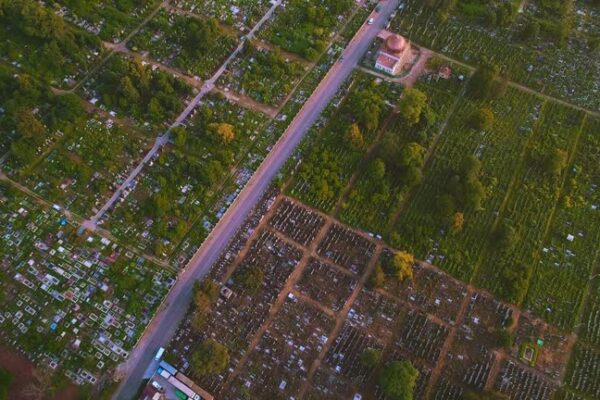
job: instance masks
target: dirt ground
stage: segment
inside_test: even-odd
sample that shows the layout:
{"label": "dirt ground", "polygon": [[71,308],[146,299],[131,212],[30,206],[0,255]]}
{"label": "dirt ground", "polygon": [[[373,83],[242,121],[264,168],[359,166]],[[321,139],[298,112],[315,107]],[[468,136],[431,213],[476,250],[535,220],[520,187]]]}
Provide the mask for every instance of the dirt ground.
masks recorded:
{"label": "dirt ground", "polygon": [[[19,353],[8,347],[0,345],[0,367],[10,371],[13,376],[13,382],[10,388],[9,393],[8,400],[25,400],[28,398],[23,395],[23,390],[31,380],[34,365],[29,360]],[[76,385],[69,385],[51,399],[53,400],[72,400],[76,399],[78,390]]]}

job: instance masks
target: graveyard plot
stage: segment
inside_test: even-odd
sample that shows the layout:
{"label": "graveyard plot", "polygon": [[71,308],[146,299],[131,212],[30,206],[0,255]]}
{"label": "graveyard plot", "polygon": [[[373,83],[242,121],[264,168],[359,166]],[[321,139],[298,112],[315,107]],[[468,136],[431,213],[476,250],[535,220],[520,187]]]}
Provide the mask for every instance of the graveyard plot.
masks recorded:
{"label": "graveyard plot", "polygon": [[336,373],[340,374],[349,379],[356,384],[365,385],[374,374],[376,366],[367,366],[361,358],[365,352],[373,350],[382,353],[385,343],[379,341],[373,336],[366,331],[354,325],[353,323],[347,321],[330,348],[326,357],[326,364],[330,366]]}
{"label": "graveyard plot", "polygon": [[532,272],[537,269],[532,263],[538,261],[535,255],[542,250],[541,246],[550,222],[551,214],[564,191],[563,184],[565,176],[572,167],[572,156],[576,150],[577,140],[582,131],[585,120],[583,114],[553,103],[548,103],[544,110],[533,141],[528,145],[525,163],[521,166],[511,194],[508,198],[494,235],[490,251],[484,258],[476,280],[477,284],[490,289],[503,298],[517,304],[521,303],[529,285]]}
{"label": "graveyard plot", "polygon": [[252,28],[266,12],[270,6],[270,1],[266,0],[173,0],[172,2],[176,7],[189,12],[206,16],[213,17],[226,24],[235,26],[241,30]]}
{"label": "graveyard plot", "polygon": [[275,14],[265,29],[261,31],[261,36],[271,42],[286,50],[300,55],[310,61],[316,61],[321,54],[327,47],[332,37],[351,13],[353,6],[353,0],[319,0],[309,3],[302,0],[285,0],[281,6],[277,9]]}
{"label": "graveyard plot", "polygon": [[247,40],[242,51],[230,65],[227,72],[221,79],[219,83],[227,89],[248,96],[257,101],[272,106],[279,106],[292,91],[306,72],[305,66],[299,62],[285,56],[277,49],[272,50],[256,46]]}
{"label": "graveyard plot", "polygon": [[76,226],[72,226],[58,211],[41,209],[29,200],[13,192],[8,193],[0,188],[0,233],[3,239],[0,243],[1,288],[3,308],[0,318],[1,335],[4,341],[38,364],[59,371],[78,384],[95,383],[109,370],[127,358],[160,303],[174,282],[174,276],[105,238],[80,232]]}
{"label": "graveyard plot", "polygon": [[405,320],[400,327],[396,338],[392,346],[392,350],[395,355],[403,354],[404,358],[408,358],[412,361],[418,361],[432,366],[435,365],[440,355],[442,346],[446,339],[449,332],[448,328],[433,321],[425,314],[415,310],[410,310]]}
{"label": "graveyard plot", "polygon": [[572,357],[567,375],[566,382],[570,388],[575,390],[588,398],[596,398],[600,396],[600,352],[596,349],[588,347],[581,343],[575,347]]}
{"label": "graveyard plot", "polygon": [[364,271],[373,255],[376,247],[373,242],[345,227],[336,223],[331,226],[325,237],[320,244],[317,250],[318,254],[330,260],[334,263],[343,267],[357,275],[361,275]]}
{"label": "graveyard plot", "polygon": [[349,273],[343,272],[332,266],[312,258],[305,268],[301,278],[295,285],[296,289],[332,310],[337,312],[341,309],[356,286],[357,282],[356,277]]}
{"label": "graveyard plot", "polygon": [[453,392],[459,391],[466,387],[481,391],[485,387],[488,380],[497,355],[504,345],[503,340],[508,334],[506,330],[512,324],[513,312],[512,308],[485,294],[476,292],[471,295],[462,320],[457,328],[454,339],[446,357],[443,374],[437,390]]}
{"label": "graveyard plot", "polygon": [[224,30],[215,19],[209,18],[187,16],[163,9],[127,43],[129,49],[144,54],[148,54],[155,60],[161,63],[178,69],[191,76],[196,76],[202,79],[208,79],[231,53],[237,44],[237,38]]}
{"label": "graveyard plot", "polygon": [[401,89],[399,85],[378,80],[363,72],[356,72],[349,80],[349,89],[342,100],[334,99],[325,114],[326,120],[321,124],[316,125],[310,135],[314,137],[314,143],[309,147],[304,148],[302,162],[295,173],[294,179],[286,191],[306,204],[316,207],[326,212],[332,212],[343,190],[361,161],[369,146],[373,144],[377,136],[377,131],[391,112],[389,104],[395,104],[399,98]]}
{"label": "graveyard plot", "polygon": [[93,35],[96,35],[103,40],[115,43],[121,42],[131,31],[142,23],[145,18],[159,6],[160,0],[138,1],[103,0],[90,2],[85,2],[69,0],[57,0],[48,4],[49,8],[53,8],[57,15],[61,16],[66,20]]}
{"label": "graveyard plot", "polygon": [[69,127],[70,132],[65,132],[63,140],[48,153],[47,157],[21,176],[21,181],[45,198],[83,216],[88,216],[106,201],[113,191],[126,177],[128,172],[150,147],[150,140],[142,134],[132,129],[114,125],[113,121],[91,118]]}
{"label": "graveyard plot", "polygon": [[[467,289],[464,284],[425,264],[417,263],[412,266],[413,278],[399,281],[393,277],[386,279],[383,288],[394,296],[412,306],[433,315],[446,322],[451,324],[456,321],[462,303],[467,294]],[[393,257],[393,253],[387,249],[381,254],[379,262],[385,271]]]}
{"label": "graveyard plot", "polygon": [[366,398],[366,390],[361,388],[357,387],[355,383],[351,380],[341,375],[337,372],[326,366],[321,366],[315,373],[313,380],[313,384],[311,388],[307,393],[305,398],[311,400],[321,400],[319,399],[336,400],[353,399],[355,394],[360,393],[363,397],[361,398]]}
{"label": "graveyard plot", "polygon": [[514,333],[512,352],[513,357],[520,360],[524,364],[535,368],[545,374],[551,379],[557,381],[562,381],[575,339],[573,335],[563,332],[541,320],[535,319],[527,315],[522,314],[519,319],[518,326]]}
{"label": "graveyard plot", "polygon": [[528,398],[544,400],[551,400],[558,386],[537,373],[527,369],[516,363],[511,360],[506,360],[502,367],[495,384],[495,389],[512,400]]}
{"label": "graveyard plot", "polygon": [[402,306],[395,301],[380,293],[363,288],[356,299],[348,313],[348,322],[371,335],[380,343],[389,343],[396,332],[398,324],[404,320],[408,310],[405,306]]}
{"label": "graveyard plot", "polygon": [[358,169],[356,181],[343,204],[339,218],[344,222],[368,231],[383,234],[388,233],[390,222],[395,216],[410,190],[415,183],[407,171],[407,167],[398,161],[404,152],[412,149],[415,154],[420,154],[420,161],[411,166],[412,171],[421,171],[425,150],[430,148],[434,138],[442,128],[443,123],[461,87],[455,77],[451,78],[454,83],[449,85],[445,82],[433,82],[429,76],[417,83],[416,88],[427,96],[427,106],[418,123],[413,125],[406,122],[400,114],[393,115],[393,120],[385,129],[382,139],[378,143],[371,158],[363,162],[363,166]]}
{"label": "graveyard plot", "polygon": [[[497,217],[497,213],[510,189],[515,167],[520,163],[524,146],[530,141],[541,110],[541,101],[534,96],[510,88],[504,96],[489,102],[475,102],[465,98],[460,98],[441,137],[420,185],[413,192],[395,224],[389,240],[396,246],[408,249],[419,258],[439,266],[461,280],[469,280],[480,257],[489,242],[485,239],[490,235],[490,229]],[[485,191],[479,206],[467,202],[455,188],[460,185],[449,181],[469,173],[463,170],[471,162],[470,170],[475,172]],[[474,115],[483,109],[489,109],[494,115],[492,127],[486,129],[475,129],[471,122]]]}
{"label": "graveyard plot", "polygon": [[[173,132],[173,145],[167,147],[150,162],[136,182],[127,191],[108,219],[107,226],[116,235],[163,258],[170,257],[184,239],[200,243],[226,210],[266,153],[266,148],[270,145],[268,135],[260,136],[260,129],[267,120],[263,115],[242,108],[219,96],[209,96],[185,128],[180,128]],[[187,238],[188,233],[194,236]]]}
{"label": "graveyard plot", "polygon": [[[570,329],[576,324],[583,306],[587,286],[598,259],[598,252],[596,245],[600,239],[600,195],[596,178],[600,172],[598,157],[600,153],[600,142],[597,137],[600,126],[600,120],[589,117],[586,122],[571,168],[567,172],[565,186],[559,202],[558,209],[552,222],[549,235],[542,247],[539,262],[536,266],[526,300],[527,307],[550,322],[564,329]],[[595,300],[590,302],[590,306],[594,308]]]}
{"label": "graveyard plot", "polygon": [[94,66],[97,61],[102,50],[100,40],[95,35],[75,26],[70,25],[58,14],[47,8],[41,3],[31,0],[16,0],[18,1],[3,2],[0,6],[0,58],[4,61],[11,64],[24,72],[56,86],[71,86],[84,73]]}
{"label": "graveyard plot", "polygon": [[250,356],[241,373],[232,383],[228,397],[241,397],[245,395],[254,398],[289,398],[297,395],[302,385],[306,380],[308,371],[327,341],[328,335],[334,324],[333,319],[317,310],[310,305],[296,299],[288,297],[271,324]]}
{"label": "graveyard plot", "polygon": [[[198,344],[209,338],[214,338],[227,347],[231,362],[231,368],[235,367],[245,352],[256,332],[265,321],[269,311],[283,287],[288,277],[299,262],[302,252],[267,231],[262,231],[253,243],[232,277],[224,286],[231,290],[231,294],[222,296],[213,307],[204,324],[198,329],[193,326],[195,316],[193,311],[185,323],[180,326],[174,339],[170,344],[167,352],[172,354],[174,365],[193,376],[194,372],[190,367],[190,355]],[[229,378],[229,373],[199,377],[199,382],[210,391],[215,393],[221,390],[223,383]],[[262,279],[259,285],[250,287],[242,277],[247,271],[255,268],[259,269]]]}
{"label": "graveyard plot", "polygon": [[107,61],[97,73],[85,82],[81,89],[82,94],[88,101],[115,116],[123,114],[139,122],[144,125],[167,126],[169,121],[174,119],[184,108],[185,102],[192,94],[192,88],[185,83],[168,74],[149,65],[143,61],[115,54]]}
{"label": "graveyard plot", "polygon": [[444,377],[441,377],[439,381],[434,390],[432,397],[435,400],[460,400],[464,398],[463,396],[465,392],[464,388],[452,382]]}
{"label": "graveyard plot", "polygon": [[0,123],[2,127],[0,134],[0,151],[2,155],[2,169],[9,176],[23,171],[43,159],[49,150],[58,145],[63,139],[66,133],[77,129],[82,120],[86,115],[79,98],[74,95],[55,96],[47,86],[30,75],[20,72],[16,69],[6,65],[0,65]]}
{"label": "graveyard plot", "polygon": [[305,246],[313,242],[319,231],[325,223],[325,219],[315,212],[288,199],[284,199],[279,205],[274,215],[269,221],[269,225],[276,229],[288,237]]}
{"label": "graveyard plot", "polygon": [[[473,18],[461,13],[461,7],[456,7],[442,24],[436,16],[437,9],[428,7],[418,0],[410,0],[400,9],[392,23],[391,29],[400,33],[416,43],[473,65],[485,58],[506,67],[511,78],[536,90],[598,111],[600,105],[600,99],[597,94],[600,89],[600,60],[594,41],[600,31],[599,11],[587,2],[574,2],[569,5],[568,16],[548,18],[539,2],[533,1],[525,3],[523,12],[514,15],[514,19],[503,26],[482,23],[488,17]],[[544,34],[544,30],[529,39],[523,37],[534,24],[547,28],[549,33],[565,32],[566,36],[557,40]],[[560,26],[563,22],[568,26],[567,30],[552,30],[554,26]]]}
{"label": "graveyard plot", "polygon": [[211,269],[209,276],[215,281],[222,282],[226,279],[226,273],[233,264],[235,259],[246,245],[248,245],[253,234],[274,204],[277,196],[277,190],[271,189],[265,192],[262,198],[256,205],[246,218],[238,230],[236,234],[231,240],[228,245]]}

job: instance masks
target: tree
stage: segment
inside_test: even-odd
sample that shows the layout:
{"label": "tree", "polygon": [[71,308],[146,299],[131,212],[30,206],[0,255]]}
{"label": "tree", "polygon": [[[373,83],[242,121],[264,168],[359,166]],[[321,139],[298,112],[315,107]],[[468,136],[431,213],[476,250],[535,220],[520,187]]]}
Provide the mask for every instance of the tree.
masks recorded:
{"label": "tree", "polygon": [[29,110],[23,110],[18,113],[16,123],[17,127],[17,131],[21,134],[22,137],[38,140],[45,134],[46,130],[44,126],[34,114]]}
{"label": "tree", "polygon": [[229,364],[230,359],[228,349],[220,343],[212,339],[208,339],[201,344],[193,353],[191,359],[191,366],[195,376],[202,377],[213,374],[217,374],[225,370]]}
{"label": "tree", "polygon": [[385,177],[386,167],[385,162],[381,158],[377,158],[370,162],[368,167],[367,174],[370,179],[375,182],[381,181]]}
{"label": "tree", "polygon": [[409,88],[404,91],[401,99],[398,105],[399,112],[407,125],[411,126],[420,122],[422,113],[427,106],[427,96],[420,90],[412,88]]}
{"label": "tree", "polygon": [[210,279],[206,279],[200,283],[195,282],[194,287],[194,304],[199,312],[206,313],[209,311],[213,304],[217,299],[219,295],[220,288],[217,283]]}
{"label": "tree", "polygon": [[171,130],[171,134],[173,138],[173,141],[176,147],[183,148],[185,145],[187,141],[187,132],[185,128],[181,127],[177,127]]}
{"label": "tree", "polygon": [[484,60],[470,79],[467,89],[467,93],[472,97],[476,99],[484,99],[491,98],[494,93],[495,80],[499,77],[500,69],[498,66]]}
{"label": "tree", "polygon": [[357,123],[352,123],[354,124],[351,124],[348,130],[348,137],[353,147],[357,149],[361,149],[364,145],[364,138],[360,129]]}
{"label": "tree", "polygon": [[371,274],[367,283],[370,288],[376,288],[381,287],[384,285],[385,281],[385,274],[382,267],[380,263],[377,263],[372,273]]}
{"label": "tree", "polygon": [[394,256],[391,263],[392,272],[395,277],[401,282],[408,278],[409,279],[413,279],[413,270],[412,266],[414,262],[414,256],[408,252],[402,251],[398,251]]}
{"label": "tree", "polygon": [[491,128],[493,124],[494,120],[494,115],[491,109],[485,107],[481,108],[471,116],[470,121],[471,128],[481,131],[487,130]]}
{"label": "tree", "polygon": [[412,400],[415,386],[420,372],[407,360],[398,361],[396,360],[387,365],[382,372],[379,378],[378,383],[386,397],[392,400]]}
{"label": "tree", "polygon": [[495,229],[492,235],[493,244],[496,249],[501,250],[511,250],[518,240],[518,236],[515,228],[504,221],[501,221]]}
{"label": "tree", "polygon": [[567,166],[568,162],[568,153],[561,149],[555,149],[552,153],[548,155],[544,161],[544,168],[547,174],[554,176],[559,176],[562,172]]}
{"label": "tree", "polygon": [[521,34],[522,39],[525,40],[536,40],[540,32],[540,23],[534,20],[530,20],[525,26]]}
{"label": "tree", "polygon": [[254,265],[244,269],[237,274],[236,279],[240,285],[251,292],[256,292],[261,286],[264,279],[264,273],[258,266]]}
{"label": "tree", "polygon": [[6,400],[8,397],[8,392],[13,380],[13,376],[12,375],[8,370],[1,368],[0,369],[0,400]]}
{"label": "tree", "polygon": [[500,329],[494,332],[494,338],[495,346],[498,348],[502,348],[508,351],[510,350],[513,345],[513,338],[511,334],[505,329]]}
{"label": "tree", "polygon": [[463,229],[464,221],[464,214],[461,212],[457,212],[453,215],[452,220],[450,231],[453,234],[459,233]]}
{"label": "tree", "polygon": [[232,142],[235,137],[235,133],[234,126],[230,124],[226,123],[213,123],[208,126],[217,134],[217,135],[224,144],[228,144]]}
{"label": "tree", "polygon": [[360,363],[362,367],[371,370],[375,368],[380,361],[382,356],[381,350],[373,348],[367,348],[361,353],[360,358]]}

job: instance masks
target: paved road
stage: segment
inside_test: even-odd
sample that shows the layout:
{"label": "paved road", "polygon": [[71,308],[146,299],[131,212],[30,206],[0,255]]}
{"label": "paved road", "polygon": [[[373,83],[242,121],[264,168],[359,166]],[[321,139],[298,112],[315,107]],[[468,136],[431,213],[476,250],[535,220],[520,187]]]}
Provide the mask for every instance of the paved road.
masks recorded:
{"label": "paved road", "polygon": [[[95,230],[100,219],[120,198],[125,190],[130,187],[142,170],[148,161],[152,159],[164,145],[168,143],[171,130],[176,127],[182,124],[184,120],[188,118],[191,113],[200,103],[205,95],[213,89],[216,82],[226,70],[228,66],[237,56],[243,49],[245,40],[249,40],[253,38],[255,33],[260,29],[265,22],[269,20],[277,7],[281,4],[283,0],[277,0],[268,11],[239,44],[211,78],[205,81],[196,97],[191,101],[180,115],[176,119],[164,135],[157,137],[155,144],[138,165],[114,193],[111,197],[97,213],[88,220],[83,223],[83,226],[91,230]],[[126,51],[122,49],[119,51]]]}
{"label": "paved road", "polygon": [[260,166],[251,179],[180,275],[175,285],[170,292],[165,302],[152,321],[122,370],[125,376],[114,398],[120,400],[130,400],[138,387],[147,368],[158,348],[167,344],[174,334],[180,321],[184,318],[192,297],[193,283],[206,274],[256,203],[260,200],[262,194],[282,166],[292,153],[310,127],[314,123],[354,68],[392,12],[398,4],[398,0],[382,0],[380,13],[371,15],[375,20],[372,25],[365,24],[357,33],[344,52],[344,60],[333,65],[328,73],[291,123],[286,131]]}

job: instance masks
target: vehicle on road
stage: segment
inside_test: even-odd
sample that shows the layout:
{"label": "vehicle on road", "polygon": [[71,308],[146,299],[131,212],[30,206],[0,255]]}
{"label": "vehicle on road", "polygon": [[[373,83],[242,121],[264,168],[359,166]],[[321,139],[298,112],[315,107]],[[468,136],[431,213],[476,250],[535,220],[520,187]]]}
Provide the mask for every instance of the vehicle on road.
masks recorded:
{"label": "vehicle on road", "polygon": [[164,353],[165,349],[164,347],[160,347],[156,354],[154,358],[155,358],[156,361],[160,361],[161,358]]}

